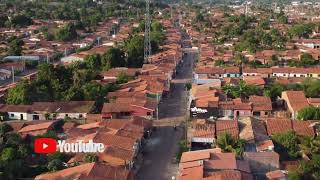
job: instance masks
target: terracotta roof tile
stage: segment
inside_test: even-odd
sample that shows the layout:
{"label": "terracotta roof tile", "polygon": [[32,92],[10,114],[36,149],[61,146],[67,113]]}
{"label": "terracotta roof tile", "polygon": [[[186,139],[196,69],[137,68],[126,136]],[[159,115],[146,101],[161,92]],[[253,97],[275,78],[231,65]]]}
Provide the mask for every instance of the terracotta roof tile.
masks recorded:
{"label": "terracotta roof tile", "polygon": [[272,103],[270,98],[269,97],[259,96],[250,96],[249,99],[250,102],[252,102],[252,107],[253,111],[271,111],[272,109]]}
{"label": "terracotta roof tile", "polygon": [[309,106],[308,102],[303,91],[285,91],[283,92],[282,93],[282,97],[287,96],[288,100],[288,102],[293,109],[293,110],[297,112],[302,109]]}
{"label": "terracotta roof tile", "polygon": [[204,162],[204,169],[209,170],[222,170],[231,169],[229,170],[237,169],[237,165],[235,155],[234,153],[210,153],[210,159],[205,161]]}
{"label": "terracotta roof tile", "polygon": [[203,180],[241,180],[241,173],[239,171],[231,170],[225,170],[223,171],[219,171],[210,173],[208,176],[208,177],[203,178]]}
{"label": "terracotta roof tile", "polygon": [[215,138],[215,125],[213,124],[209,124],[199,125],[199,124],[195,126],[194,130],[193,137],[202,138]]}
{"label": "terracotta roof tile", "polygon": [[179,180],[199,180],[203,178],[203,167],[201,166],[195,166],[197,167],[188,168],[180,170],[179,174],[178,177],[179,175]]}
{"label": "terracotta roof tile", "polygon": [[267,131],[269,136],[276,134],[283,133],[294,130],[292,128],[291,120],[268,120],[266,121]]}
{"label": "terracotta roof tile", "polygon": [[315,134],[315,132],[312,126],[311,128],[310,125],[313,123],[310,121],[300,121],[296,120],[294,121],[293,122],[293,129],[298,135],[307,136],[312,136],[312,138]]}
{"label": "terracotta roof tile", "polygon": [[18,131],[20,133],[25,133],[34,131],[43,130],[47,130],[53,126],[57,121],[49,121],[51,122],[47,122],[36,124],[26,126]]}
{"label": "terracotta roof tile", "polygon": [[219,137],[219,136],[225,133],[228,133],[234,137],[237,138],[239,137],[239,131],[238,122],[234,120],[218,120],[220,121],[216,121],[216,131],[218,139]]}
{"label": "terracotta roof tile", "polygon": [[267,173],[267,172],[279,169],[280,164],[279,163],[279,154],[278,154],[275,152],[244,152],[243,156],[245,160],[249,162],[252,173]]}

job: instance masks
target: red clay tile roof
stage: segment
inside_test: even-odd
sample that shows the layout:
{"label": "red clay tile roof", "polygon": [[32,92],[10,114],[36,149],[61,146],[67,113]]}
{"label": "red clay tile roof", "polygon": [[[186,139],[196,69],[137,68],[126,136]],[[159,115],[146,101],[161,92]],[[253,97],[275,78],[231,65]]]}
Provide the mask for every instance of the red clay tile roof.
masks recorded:
{"label": "red clay tile roof", "polygon": [[241,173],[239,171],[231,170],[223,170],[225,171],[221,171],[213,172],[207,175],[209,176],[202,179],[204,180],[241,180]]}
{"label": "red clay tile roof", "polygon": [[243,79],[247,85],[262,86],[264,86],[266,83],[264,79],[260,77],[244,77]]}
{"label": "red clay tile roof", "polygon": [[249,97],[249,101],[252,102],[252,107],[253,111],[271,111],[272,109],[272,103],[270,98],[268,97],[260,96],[256,96],[254,95]]}
{"label": "red clay tile roof", "polygon": [[128,112],[132,112],[132,109],[130,105],[125,103],[105,103],[103,106],[102,113],[113,113]]}
{"label": "red clay tile roof", "polygon": [[122,167],[116,167],[101,163],[88,163],[65,169],[55,172],[51,173],[47,173],[36,176],[35,180],[41,180],[45,179],[56,180],[66,179],[81,180],[95,179],[99,177],[98,179],[114,179],[115,175],[117,178],[117,180],[128,180],[130,177],[130,172],[126,170]]}
{"label": "red clay tile roof", "polygon": [[113,68],[107,71],[102,72],[101,75],[107,77],[118,77],[121,73],[125,74],[129,76],[136,76],[140,70],[141,69],[135,68]]}
{"label": "red clay tile roof", "polygon": [[201,180],[203,177],[203,166],[195,166],[197,167],[188,168],[180,170],[178,177],[179,180]]}
{"label": "red clay tile roof", "polygon": [[34,131],[43,130],[47,130],[53,126],[57,121],[49,121],[51,122],[47,122],[36,124],[26,126],[18,131],[20,133],[25,133]]}
{"label": "red clay tile roof", "polygon": [[27,124],[23,122],[8,122],[7,124],[11,126],[14,132],[17,132],[24,127],[28,125]]}
{"label": "red clay tile roof", "polygon": [[243,156],[244,160],[248,161],[250,165],[251,171],[254,173],[261,173],[266,171],[268,172],[274,170],[279,169],[280,164],[279,163],[279,154],[278,154],[275,152],[244,152]]}
{"label": "red clay tile roof", "polygon": [[87,176],[89,173],[94,167],[95,163],[88,163],[86,164],[85,164],[74,167],[69,168],[52,173],[48,173],[39,175],[34,178],[37,180],[41,180],[45,179],[56,180],[66,178],[75,179],[79,179],[81,175],[83,175]]}
{"label": "red clay tile roof", "polygon": [[280,170],[274,170],[276,171],[271,171],[267,173],[266,174],[267,178],[270,180],[285,179],[286,175]]}
{"label": "red clay tile roof", "polygon": [[243,102],[243,100],[239,98],[235,99],[233,99],[234,105],[234,109],[237,110],[252,110],[252,103],[250,102]]}
{"label": "red clay tile roof", "polygon": [[181,157],[180,163],[183,163],[193,161],[208,159],[210,158],[210,152],[206,151],[192,151],[188,152],[184,152]]}
{"label": "red clay tile roof", "polygon": [[274,145],[272,140],[264,140],[266,141],[259,142],[256,146],[256,148],[258,152],[263,151],[269,150],[269,147],[273,147],[274,149]]}
{"label": "red clay tile roof", "polygon": [[315,134],[315,132],[312,126],[311,128],[310,125],[313,123],[310,121],[301,121],[295,120],[297,121],[293,121],[293,129],[298,135],[307,136],[312,136],[312,138]]}
{"label": "red clay tile roof", "polygon": [[193,137],[202,138],[215,138],[215,125],[213,124],[206,124],[200,125],[202,124],[197,124],[194,129]]}
{"label": "red clay tile roof", "polygon": [[136,141],[130,138],[114,135],[111,134],[107,132],[98,132],[96,136],[94,137],[93,141],[98,143],[102,143],[106,146],[113,146],[128,150],[132,150],[134,146],[136,143]]}
{"label": "red clay tile roof", "polygon": [[204,162],[204,169],[211,171],[212,170],[222,170],[231,169],[229,170],[237,169],[237,165],[235,155],[234,153],[210,153],[210,159],[205,161]]}
{"label": "red clay tile roof", "polygon": [[309,106],[308,102],[303,91],[284,91],[282,96],[285,95],[287,96],[288,100],[287,104],[288,103],[289,103],[293,109],[293,110],[297,112],[302,109]]}
{"label": "red clay tile roof", "polygon": [[[134,155],[134,151],[130,150],[128,150],[113,146],[108,146],[110,147],[106,147],[105,151],[101,155],[101,159],[103,160],[105,160],[109,159],[108,158],[104,156],[110,156],[116,158],[122,159],[122,160],[127,162],[132,161],[133,161]],[[102,158],[105,157],[106,159]],[[107,162],[109,161],[105,161]]]}
{"label": "red clay tile roof", "polygon": [[290,131],[294,131],[297,135],[308,136],[314,136],[315,134],[315,133],[312,127],[309,126],[313,123],[311,121],[307,121],[291,120],[267,120],[266,122],[268,135],[272,136],[271,135],[283,133]]}
{"label": "red clay tile roof", "polygon": [[291,120],[266,120],[267,131],[269,136],[276,134],[283,133],[290,131],[292,131],[292,127]]}
{"label": "red clay tile roof", "polygon": [[238,122],[235,120],[218,120],[220,121],[216,121],[216,132],[218,139],[219,137],[219,136],[225,133],[227,133],[231,135],[236,138],[240,137],[239,136],[239,131]]}
{"label": "red clay tile roof", "polygon": [[142,117],[136,116],[134,116],[131,121],[132,124],[138,125],[144,127],[145,129],[149,129],[153,126],[153,122],[152,121]]}

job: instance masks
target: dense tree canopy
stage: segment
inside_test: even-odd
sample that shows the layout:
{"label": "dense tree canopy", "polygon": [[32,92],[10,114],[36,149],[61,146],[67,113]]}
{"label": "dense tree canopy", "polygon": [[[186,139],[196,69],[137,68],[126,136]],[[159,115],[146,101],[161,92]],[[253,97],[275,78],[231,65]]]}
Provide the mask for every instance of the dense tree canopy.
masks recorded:
{"label": "dense tree canopy", "polygon": [[296,159],[300,156],[298,143],[298,139],[297,135],[293,132],[290,131],[290,132],[279,134],[274,135],[273,134],[272,139],[275,144],[275,151],[279,153],[282,160],[283,159]]}
{"label": "dense tree canopy", "polygon": [[237,154],[237,156],[242,156],[243,152],[244,152],[245,140],[239,139],[241,140],[238,140],[234,139],[231,135],[226,133],[219,136],[217,140],[217,145],[225,152],[233,152]]}
{"label": "dense tree canopy", "polygon": [[298,112],[298,119],[303,120],[320,120],[320,108],[311,106],[309,107],[307,107],[303,109]]}

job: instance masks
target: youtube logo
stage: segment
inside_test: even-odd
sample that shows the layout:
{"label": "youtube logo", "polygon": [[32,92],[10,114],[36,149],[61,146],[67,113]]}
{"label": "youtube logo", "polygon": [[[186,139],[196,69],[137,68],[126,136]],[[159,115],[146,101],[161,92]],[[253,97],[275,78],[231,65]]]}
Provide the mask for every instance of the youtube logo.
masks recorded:
{"label": "youtube logo", "polygon": [[35,153],[37,153],[44,154],[55,153],[57,149],[57,143],[55,139],[49,138],[39,138],[35,139],[34,143],[34,147]]}

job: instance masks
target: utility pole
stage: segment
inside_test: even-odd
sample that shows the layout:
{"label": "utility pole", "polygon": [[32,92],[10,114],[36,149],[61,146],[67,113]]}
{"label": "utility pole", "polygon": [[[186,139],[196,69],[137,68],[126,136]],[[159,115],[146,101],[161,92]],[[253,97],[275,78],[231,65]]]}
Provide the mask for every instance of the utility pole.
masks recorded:
{"label": "utility pole", "polygon": [[151,47],[150,30],[151,21],[150,18],[150,0],[145,0],[146,2],[146,6],[145,21],[145,25],[144,42],[144,63],[149,63],[149,59],[151,55]]}
{"label": "utility pole", "polygon": [[14,67],[12,65],[12,82],[14,83],[15,82],[15,78]]}

